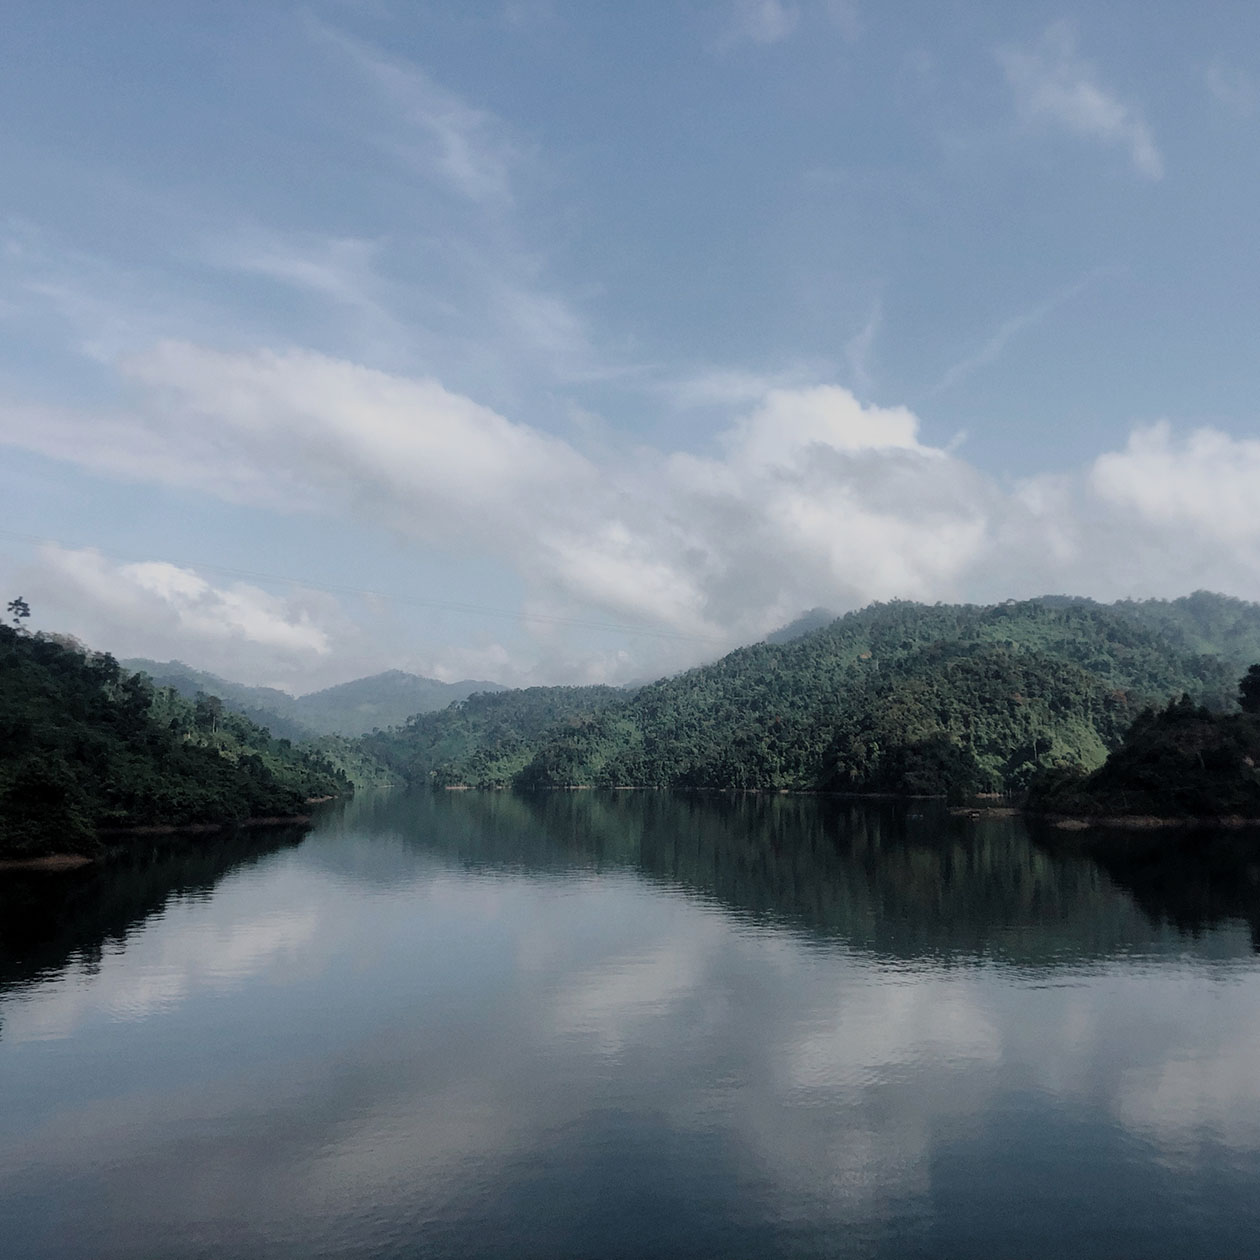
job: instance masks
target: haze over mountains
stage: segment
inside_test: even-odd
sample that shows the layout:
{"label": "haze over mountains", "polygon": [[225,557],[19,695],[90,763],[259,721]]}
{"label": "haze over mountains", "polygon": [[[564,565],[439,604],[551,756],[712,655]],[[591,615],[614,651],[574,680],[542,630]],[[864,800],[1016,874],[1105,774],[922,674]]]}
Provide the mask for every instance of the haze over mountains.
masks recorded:
{"label": "haze over mountains", "polygon": [[301,740],[320,735],[358,736],[376,729],[401,725],[411,715],[436,711],[478,692],[496,692],[504,689],[500,683],[472,679],[446,683],[395,669],[295,697],[278,689],[240,684],[176,661],[163,662],[134,658],[121,662],[126,669],[147,674],[158,687],[172,687],[181,695],[191,699],[199,692],[218,697],[230,708],[267,727],[277,737]]}

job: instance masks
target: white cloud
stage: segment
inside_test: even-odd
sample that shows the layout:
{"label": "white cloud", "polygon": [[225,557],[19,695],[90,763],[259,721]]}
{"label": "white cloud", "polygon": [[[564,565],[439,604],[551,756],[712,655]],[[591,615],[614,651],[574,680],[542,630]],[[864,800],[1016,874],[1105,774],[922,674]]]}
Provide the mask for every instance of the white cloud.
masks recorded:
{"label": "white cloud", "polygon": [[106,644],[121,656],[184,656],[231,676],[239,676],[243,656],[254,671],[270,667],[281,672],[318,663],[330,656],[344,619],[331,596],[300,590],[283,599],[245,581],[216,586],[195,571],[162,561],[118,562],[92,549],[72,549],[46,543],[39,549],[38,561],[22,574],[23,588],[45,622],[95,645]]}
{"label": "white cloud", "polygon": [[715,646],[762,632],[822,582],[831,599],[928,594],[960,570],[986,528],[972,501],[959,490],[976,479],[943,453],[918,443],[916,418],[906,410],[867,408],[838,386],[768,390],[760,405],[731,425],[717,455],[702,458],[646,452],[596,463],[567,444],[443,389],[437,382],[392,376],[307,352],[228,354],[168,343],[125,365],[137,398],[135,409],[106,417],[10,409],[0,415],[0,439],[112,475],[206,490],[226,498],[281,510],[332,511],[385,524],[423,544],[488,552],[515,565],[536,595],[562,614],[591,607],[621,620],[712,640]]}
{"label": "white cloud", "polygon": [[1062,22],[1051,25],[1033,48],[1003,48],[997,54],[1021,115],[1029,123],[1053,125],[1087,138],[1126,149],[1136,171],[1149,179],[1160,180],[1164,173],[1163,157],[1139,108],[1123,101],[1099,83],[1095,69],[1078,55],[1074,30],[1069,23]]}
{"label": "white cloud", "polygon": [[1260,107],[1260,89],[1253,78],[1246,72],[1217,60],[1205,70],[1204,79],[1209,92],[1215,101],[1240,117],[1252,117]]}
{"label": "white cloud", "polygon": [[[863,405],[845,388],[764,385],[757,403],[737,405],[720,438],[704,453],[642,450],[584,455],[569,444],[428,381],[388,374],[304,351],[233,354],[170,342],[128,362],[124,371],[135,405],[106,415],[0,407],[0,441],[117,477],[193,489],[283,512],[316,512],[387,528],[421,548],[495,563],[523,582],[526,641],[464,643],[462,655],[417,647],[428,672],[554,681],[576,677],[624,679],[683,665],[759,636],[809,606],[853,607],[874,599],[1000,598],[1062,590],[1103,597],[1181,593],[1205,585],[1251,597],[1260,596],[1260,520],[1252,491],[1260,475],[1260,442],[1202,429],[1179,441],[1167,425],[1136,431],[1125,449],[1106,453],[1080,472],[999,485],[952,452],[924,443],[912,411]],[[62,585],[61,606],[92,605],[98,624],[184,636],[222,666],[232,642],[292,670],[344,651],[340,606],[295,605],[249,587],[220,587],[173,565],[114,566],[89,553],[62,553],[52,567]],[[663,636],[627,646],[599,630],[607,622]]]}
{"label": "white cloud", "polygon": [[676,408],[684,409],[714,407],[728,410],[752,406],[764,399],[771,390],[805,385],[830,372],[821,367],[802,364],[787,370],[772,372],[756,372],[740,368],[708,367],[681,378],[663,381],[657,388]]}
{"label": "white cloud", "polygon": [[834,386],[817,386],[801,389],[771,389],[758,409],[734,426],[727,444],[737,462],[760,467],[787,466],[815,447],[844,452],[900,448],[929,454],[917,441],[918,420],[908,409],[864,407],[849,390]]}
{"label": "white cloud", "polygon": [[1146,523],[1193,531],[1206,539],[1243,549],[1260,543],[1260,501],[1256,498],[1260,479],[1260,439],[1238,439],[1209,428],[1200,428],[1178,442],[1167,421],[1133,431],[1124,451],[1105,454],[1096,460],[1091,471],[1091,485],[1102,499],[1134,513]]}
{"label": "white cloud", "polygon": [[729,9],[726,28],[719,42],[719,47],[723,49],[746,43],[766,45],[782,42],[793,34],[800,20],[799,6],[787,0],[734,0]]}

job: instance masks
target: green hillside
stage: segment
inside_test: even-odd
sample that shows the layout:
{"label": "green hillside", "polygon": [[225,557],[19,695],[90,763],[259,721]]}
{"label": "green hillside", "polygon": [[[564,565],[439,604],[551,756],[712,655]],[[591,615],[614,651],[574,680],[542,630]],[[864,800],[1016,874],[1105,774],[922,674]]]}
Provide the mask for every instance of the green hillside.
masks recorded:
{"label": "green hillside", "polygon": [[196,669],[179,661],[159,662],[142,658],[133,658],[120,661],[122,668],[132,672],[144,674],[156,689],[170,688],[185,699],[194,700],[199,693],[219,698],[227,708],[266,728],[277,738],[286,738],[295,742],[311,738],[315,732],[299,717],[294,697],[281,690],[235,683],[208,672]]}
{"label": "green hillside", "polygon": [[745,646],[714,663],[627,693],[603,689],[538,689],[477,698],[371,740],[369,750],[414,781],[481,786],[659,786],[927,793],[1023,789],[1037,771],[1054,766],[1098,767],[1144,707],[1184,693],[1215,710],[1231,706],[1243,653],[1260,637],[1260,607],[1218,597],[1196,596],[1187,601],[1107,606],[1076,600],[1042,600],[986,606],[873,605],[790,640]]}
{"label": "green hillside", "polygon": [[1041,772],[1032,784],[1028,804],[1039,812],[1087,817],[1147,816],[1170,819],[1196,819],[1216,817],[1260,818],[1260,666],[1254,666],[1244,679],[1240,694],[1242,712],[1215,713],[1184,696],[1161,709],[1150,709],[1141,714],[1103,765],[1088,774],[1069,768]]}
{"label": "green hillside", "polygon": [[440,712],[413,716],[402,728],[365,737],[360,743],[370,757],[397,772],[409,782],[445,786],[459,784],[504,786],[527,767],[545,735],[588,723],[592,715],[624,702],[627,693],[615,687],[588,687],[542,687],[477,694]]}
{"label": "green hillside", "polygon": [[87,652],[66,641],[0,627],[0,855],[26,856],[49,852],[92,852],[99,846],[99,830],[154,824],[220,823],[260,816],[288,816],[305,812],[307,799],[348,793],[349,781],[322,758],[291,746],[209,696],[192,701],[122,669],[110,655]]}

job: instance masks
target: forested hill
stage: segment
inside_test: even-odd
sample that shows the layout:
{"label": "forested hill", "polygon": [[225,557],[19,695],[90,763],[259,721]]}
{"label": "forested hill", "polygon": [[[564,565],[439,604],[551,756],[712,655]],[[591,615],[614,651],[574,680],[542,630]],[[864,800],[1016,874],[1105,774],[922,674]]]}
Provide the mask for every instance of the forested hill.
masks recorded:
{"label": "forested hill", "polygon": [[1241,712],[1219,713],[1197,705],[1187,696],[1141,714],[1103,765],[1088,774],[1067,768],[1043,771],[1032,783],[1028,805],[1038,812],[1104,820],[1109,817],[1144,816],[1165,819],[1260,818],[1260,668],[1257,664],[1242,679],[1239,696]]}
{"label": "forested hill", "polygon": [[502,786],[514,780],[526,767],[552,732],[584,727],[593,716],[625,703],[626,691],[604,686],[542,687],[477,694],[440,712],[414,715],[401,729],[374,733],[359,742],[368,755],[414,784]]}
{"label": "forested hill", "polygon": [[783,643],[766,642],[739,649],[717,662],[647,686],[630,695],[608,689],[540,689],[478,697],[367,741],[369,751],[415,781],[480,786],[668,786],[936,793],[1023,788],[1038,770],[1056,766],[1098,767],[1143,709],[1184,693],[1215,710],[1229,707],[1253,643],[1260,658],[1260,606],[1199,594],[1186,601],[1104,606],[1081,600],[1038,600],[989,606],[874,605]]}
{"label": "forested hill", "polygon": [[477,692],[502,690],[502,684],[483,680],[465,680],[447,683],[397,670],[392,670],[295,697],[277,689],[236,683],[176,661],[160,662],[138,658],[121,662],[126,669],[147,674],[158,687],[171,687],[190,700],[200,692],[220,698],[228,708],[267,728],[275,735],[299,741],[321,735],[358,736],[374,729],[400,725],[413,714],[438,710]]}
{"label": "forested hill", "polygon": [[160,662],[143,658],[121,660],[120,666],[128,672],[144,674],[156,689],[171,689],[185,699],[194,700],[200,694],[216,697],[230,710],[269,730],[273,736],[296,742],[313,737],[317,733],[299,718],[293,696],[279,689],[237,683],[177,661]]}
{"label": "forested hill", "polygon": [[[1077,608],[1107,611],[1163,636],[1171,648],[1186,652],[1221,656],[1241,664],[1260,660],[1260,606],[1247,601],[1206,591],[1197,592],[1172,600],[1124,600],[1106,605],[1084,597],[1046,594],[1031,602],[1054,608]],[[839,619],[839,614],[817,607],[805,612],[791,622],[765,637],[768,643],[786,643],[829,625]]]}
{"label": "forested hill", "polygon": [[348,779],[320,756],[297,749],[207,696],[193,702],[122,669],[112,656],[88,652],[69,641],[0,627],[0,857],[30,856],[48,852],[93,852],[101,829],[152,824],[219,823],[260,816],[287,816],[305,812],[307,799],[349,792]]}

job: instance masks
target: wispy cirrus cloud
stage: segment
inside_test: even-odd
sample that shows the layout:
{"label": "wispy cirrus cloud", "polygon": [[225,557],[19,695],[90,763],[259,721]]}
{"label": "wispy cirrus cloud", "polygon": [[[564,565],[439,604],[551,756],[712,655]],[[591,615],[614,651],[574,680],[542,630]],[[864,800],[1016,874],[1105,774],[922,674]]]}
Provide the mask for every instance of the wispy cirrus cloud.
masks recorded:
{"label": "wispy cirrus cloud", "polygon": [[877,299],[862,327],[844,345],[845,359],[855,390],[863,395],[869,395],[874,385],[872,362],[875,341],[883,324],[883,302]]}
{"label": "wispy cirrus cloud", "polygon": [[1079,55],[1075,28],[1068,21],[1052,24],[1031,47],[1008,46],[996,52],[1021,117],[1031,125],[1052,126],[1095,142],[1125,149],[1135,170],[1146,179],[1160,180],[1165,172],[1163,156],[1139,107],[1125,101],[1101,83],[1096,68]]}
{"label": "wispy cirrus cloud", "polygon": [[714,46],[721,53],[742,45],[767,46],[784,42],[796,35],[805,17],[821,17],[846,40],[855,40],[859,35],[861,24],[857,0],[729,0],[722,13],[723,26]]}
{"label": "wispy cirrus cloud", "polygon": [[529,157],[531,149],[512,128],[492,112],[473,105],[432,78],[417,64],[392,56],[327,24],[314,22],[310,26],[316,37],[338,51],[376,90],[399,126],[381,131],[377,142],[425,174],[437,176],[453,191],[468,201],[494,209],[511,205],[515,172]]}
{"label": "wispy cirrus cloud", "polygon": [[723,50],[743,44],[766,45],[782,42],[794,33],[800,20],[800,11],[797,5],[789,0],[733,0],[726,17],[726,25],[718,41],[718,47]]}
{"label": "wispy cirrus cloud", "polygon": [[931,398],[943,393],[959,384],[979,370],[998,360],[1011,342],[1027,329],[1041,322],[1055,310],[1076,297],[1093,283],[1102,272],[1093,272],[1080,280],[1057,290],[1042,302],[1003,321],[978,350],[952,364],[924,397]]}
{"label": "wispy cirrus cloud", "polygon": [[1253,77],[1242,70],[1218,59],[1212,62],[1204,72],[1204,82],[1213,100],[1241,118],[1250,118],[1260,111],[1260,86]]}

